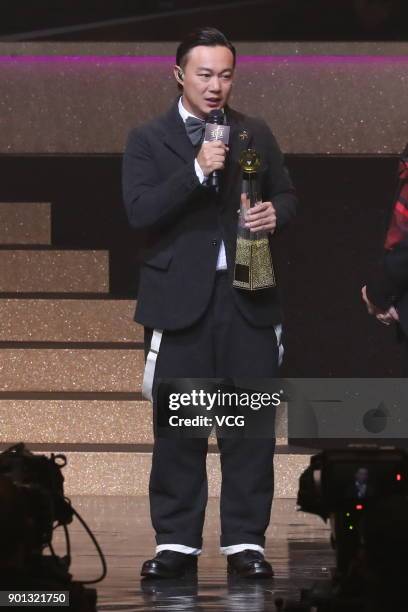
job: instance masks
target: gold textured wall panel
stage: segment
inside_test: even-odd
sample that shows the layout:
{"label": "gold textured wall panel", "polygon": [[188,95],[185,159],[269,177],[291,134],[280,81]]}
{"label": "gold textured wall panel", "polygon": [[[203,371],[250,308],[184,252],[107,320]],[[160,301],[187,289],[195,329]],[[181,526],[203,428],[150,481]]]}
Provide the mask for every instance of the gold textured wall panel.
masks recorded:
{"label": "gold textured wall panel", "polygon": [[16,391],[39,392],[140,392],[144,365],[144,350],[124,349],[74,349],[40,348],[36,349],[22,348],[0,348],[0,392],[12,392]]}
{"label": "gold textured wall panel", "polygon": [[[0,43],[0,153],[122,153],[129,129],[150,119],[167,108],[178,92],[171,73],[176,44],[54,43]],[[247,58],[238,64],[235,88],[231,102],[238,110],[265,118],[273,130],[283,150],[288,153],[373,154],[399,153],[405,144],[407,127],[408,79],[408,43],[238,43],[238,52]]]}
{"label": "gold textured wall panel", "polygon": [[49,245],[51,242],[51,203],[29,202],[0,202],[0,245],[11,244],[26,244]]}
{"label": "gold textured wall panel", "polygon": [[[63,472],[65,479],[65,494],[70,495],[147,495],[151,461],[151,453],[91,452],[66,452],[68,463]],[[297,494],[299,477],[302,472],[310,463],[310,455],[297,455],[283,454],[276,455],[274,460],[275,482],[275,497],[294,498]],[[210,496],[219,496],[221,478],[218,454],[208,454],[207,459],[207,469]],[[58,452],[57,446],[54,452]]]}
{"label": "gold textured wall panel", "polygon": [[143,342],[143,327],[132,320],[135,308],[135,300],[127,300],[99,299],[95,300],[77,299],[8,299],[2,298],[0,302],[0,341],[82,342]]}
{"label": "gold textured wall panel", "polygon": [[48,250],[20,250],[0,250],[0,292],[90,292],[103,293],[109,291],[109,254],[105,251],[70,251]]}

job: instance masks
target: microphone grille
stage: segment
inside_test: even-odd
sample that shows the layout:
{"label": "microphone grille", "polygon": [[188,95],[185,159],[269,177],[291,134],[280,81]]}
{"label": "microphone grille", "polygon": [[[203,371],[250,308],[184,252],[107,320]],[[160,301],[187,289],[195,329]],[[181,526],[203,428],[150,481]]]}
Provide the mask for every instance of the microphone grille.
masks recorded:
{"label": "microphone grille", "polygon": [[210,110],[207,121],[208,123],[212,123],[220,125],[224,123],[224,113],[219,109],[215,109],[211,111]]}

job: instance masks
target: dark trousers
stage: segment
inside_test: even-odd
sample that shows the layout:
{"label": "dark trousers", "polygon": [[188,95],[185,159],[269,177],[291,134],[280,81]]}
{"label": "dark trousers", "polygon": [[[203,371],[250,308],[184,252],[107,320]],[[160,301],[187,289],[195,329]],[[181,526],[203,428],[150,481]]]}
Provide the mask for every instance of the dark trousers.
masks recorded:
{"label": "dark trousers", "polygon": [[[164,331],[156,365],[153,398],[157,390],[157,381],[161,378],[197,378],[276,377],[278,373],[278,350],[274,327],[256,328],[248,324],[234,304],[233,291],[226,273],[217,273],[212,297],[204,315],[192,327],[174,332]],[[155,437],[149,489],[152,524],[156,532],[157,544],[181,544],[197,548],[202,547],[202,532],[208,493],[207,486],[206,459],[208,440],[204,438],[178,439]],[[275,438],[262,439],[230,438],[218,438],[218,445],[221,456],[222,483],[220,504],[221,524],[221,546],[248,543],[264,545],[264,534],[269,522],[274,487],[273,462]],[[145,329],[146,348],[150,346],[151,330]]]}

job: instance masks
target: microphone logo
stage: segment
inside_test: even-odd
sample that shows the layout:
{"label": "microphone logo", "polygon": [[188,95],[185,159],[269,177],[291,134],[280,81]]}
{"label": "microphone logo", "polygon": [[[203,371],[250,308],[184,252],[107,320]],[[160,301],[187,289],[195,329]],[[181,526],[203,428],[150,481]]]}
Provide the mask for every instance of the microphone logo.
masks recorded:
{"label": "microphone logo", "polygon": [[223,138],[223,126],[221,126],[217,125],[216,127],[211,130],[211,139],[214,140],[222,140]]}
{"label": "microphone logo", "polygon": [[206,123],[204,140],[208,142],[215,141],[221,141],[225,143],[223,144],[228,144],[229,138],[230,126],[226,125],[219,125],[212,123]]}

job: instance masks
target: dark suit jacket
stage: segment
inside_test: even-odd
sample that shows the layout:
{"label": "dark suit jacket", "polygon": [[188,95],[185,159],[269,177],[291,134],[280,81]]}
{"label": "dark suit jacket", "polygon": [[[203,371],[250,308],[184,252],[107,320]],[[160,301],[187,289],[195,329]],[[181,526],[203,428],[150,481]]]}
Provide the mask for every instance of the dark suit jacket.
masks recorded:
{"label": "dark suit jacket", "polygon": [[[408,238],[405,238],[391,250],[384,252],[379,266],[367,284],[367,295],[370,301],[381,309],[386,310],[394,303],[399,315],[401,328],[405,335],[408,336]],[[403,157],[408,158],[408,144],[403,153]],[[401,184],[397,189],[397,194],[400,192]]]}
{"label": "dark suit jacket", "polygon": [[[184,328],[195,322],[205,310],[211,296],[221,240],[225,243],[229,274],[232,279],[235,257],[238,211],[240,205],[241,175],[238,159],[242,149],[254,146],[260,154],[263,164],[261,176],[263,201],[272,200],[277,212],[277,231],[281,230],[294,215],[297,201],[290,178],[283,164],[283,156],[270,130],[262,120],[247,117],[229,108],[226,109],[227,122],[231,127],[229,150],[225,169],[222,173],[220,193],[217,198],[212,190],[200,183],[195,171],[194,162],[196,153],[187,135],[176,101],[166,114],[139,128],[132,130],[129,136],[123,161],[123,194],[130,224],[135,228],[148,232],[150,246],[142,266],[135,320],[148,327],[172,330]],[[268,326],[280,322],[281,316],[277,288],[248,292],[231,287],[238,307],[249,322],[255,326]],[[248,135],[242,140],[243,129]]]}

